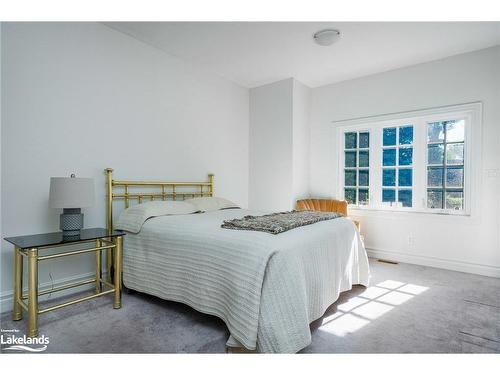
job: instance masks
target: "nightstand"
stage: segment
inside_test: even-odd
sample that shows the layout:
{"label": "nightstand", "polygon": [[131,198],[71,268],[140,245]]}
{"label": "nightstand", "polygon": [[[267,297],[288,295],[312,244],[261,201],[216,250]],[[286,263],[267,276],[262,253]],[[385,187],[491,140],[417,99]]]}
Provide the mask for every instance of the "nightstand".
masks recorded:
{"label": "nightstand", "polygon": [[359,233],[360,231],[361,233],[361,223],[357,220],[351,219],[356,227]]}
{"label": "nightstand", "polygon": [[[114,299],[113,308],[121,308],[121,274],[122,244],[125,233],[120,231],[109,232],[103,228],[82,229],[79,236],[63,237],[62,232],[58,232],[23,236],[3,238],[15,246],[13,320],[22,320],[23,310],[28,312],[28,336],[35,338],[38,334],[38,315],[80,302],[114,293]],[[38,291],[38,262],[65,257],[79,255],[95,251],[95,278],[46,290]],[[38,297],[47,294],[81,286],[95,283],[95,294],[42,309],[38,305]],[[110,270],[108,268],[108,280],[103,280],[102,275],[102,265],[101,254],[103,250],[107,250],[107,258],[111,258],[112,252],[114,252],[113,282],[111,282]],[[70,245],[78,244],[91,244],[92,247],[83,249],[63,252],[54,250]],[[28,271],[28,283],[27,294],[23,290],[23,257],[27,257]],[[40,252],[55,249],[47,254],[41,255]]]}
{"label": "nightstand", "polygon": [[360,221],[352,219],[351,219],[356,227],[360,235],[360,238],[364,245],[364,235],[361,234],[361,225]]}

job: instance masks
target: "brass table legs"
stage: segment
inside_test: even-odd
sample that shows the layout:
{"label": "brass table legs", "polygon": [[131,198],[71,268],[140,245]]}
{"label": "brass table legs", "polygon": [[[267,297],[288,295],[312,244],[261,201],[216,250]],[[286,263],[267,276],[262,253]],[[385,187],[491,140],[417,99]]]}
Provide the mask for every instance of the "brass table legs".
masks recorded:
{"label": "brass table legs", "polygon": [[122,236],[117,236],[119,237],[115,237],[115,241],[114,268],[114,290],[115,288],[114,297],[114,303],[113,308],[117,309],[121,308],[121,295],[122,273]]}
{"label": "brass table legs", "polygon": [[14,283],[13,320],[21,320],[23,316],[23,307],[28,311],[28,336],[35,337],[38,335],[38,249],[36,248],[27,249],[26,253],[28,258],[28,293],[27,297],[28,301],[27,307],[23,300],[23,289],[22,285],[23,281],[23,261],[21,249],[17,247],[15,249],[15,262]]}
{"label": "brass table legs", "polygon": [[[108,283],[112,283],[113,282],[112,278],[113,260],[113,254],[112,249],[107,249],[106,254],[106,270],[107,274],[106,276],[106,280]],[[115,238],[115,242],[116,244],[116,240]]]}
{"label": "brass table legs", "polygon": [[[67,252],[53,255],[39,256],[38,248],[23,249],[15,247],[13,312],[12,320],[21,320],[23,316],[23,309],[27,311],[28,317],[28,337],[38,337],[38,315],[47,312],[94,298],[113,293],[114,297],[113,308],[117,309],[121,308],[122,272],[122,252],[123,236],[115,236],[112,241],[97,238],[95,248]],[[70,284],[47,290],[38,291],[38,262],[44,260],[58,258],[63,256],[83,254],[95,250],[95,278]],[[95,294],[39,310],[38,296],[88,284],[95,284]],[[28,286],[27,294],[23,294],[23,256],[27,256],[28,272]],[[102,250],[107,250],[107,262],[106,266],[108,274],[105,282],[102,277]],[[107,286],[109,290],[103,290],[103,286]],[[108,245],[103,247],[103,241]],[[113,283],[108,281],[113,279]]]}
{"label": "brass table legs", "polygon": [[[102,289],[101,282],[101,276],[102,278],[101,269],[102,271],[101,262],[102,257],[101,255],[101,251],[97,251],[95,255],[95,280],[96,278],[95,287],[95,293],[101,293]],[[96,248],[100,248],[102,245],[101,239],[97,239],[96,242]]]}
{"label": "brass table legs", "polygon": [[14,276],[14,291],[13,300],[14,298],[13,305],[13,316],[12,318],[14,321],[21,320],[23,316],[22,306],[19,302],[22,296],[22,286],[23,264],[23,260],[20,248],[16,247],[15,249]]}
{"label": "brass table legs", "polygon": [[34,248],[28,250],[28,336],[32,337],[36,337],[38,334],[38,249]]}

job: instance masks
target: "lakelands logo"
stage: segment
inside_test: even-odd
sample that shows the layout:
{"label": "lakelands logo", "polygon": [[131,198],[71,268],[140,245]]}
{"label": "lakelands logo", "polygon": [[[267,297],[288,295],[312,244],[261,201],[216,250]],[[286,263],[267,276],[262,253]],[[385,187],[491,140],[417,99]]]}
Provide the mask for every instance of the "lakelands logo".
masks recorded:
{"label": "lakelands logo", "polygon": [[[0,342],[2,346],[1,351],[17,351],[38,352],[42,352],[46,350],[49,343],[49,337],[42,335],[38,337],[17,336],[15,334],[19,332],[19,330],[11,330],[1,329]],[[6,347],[3,345],[8,345]]]}

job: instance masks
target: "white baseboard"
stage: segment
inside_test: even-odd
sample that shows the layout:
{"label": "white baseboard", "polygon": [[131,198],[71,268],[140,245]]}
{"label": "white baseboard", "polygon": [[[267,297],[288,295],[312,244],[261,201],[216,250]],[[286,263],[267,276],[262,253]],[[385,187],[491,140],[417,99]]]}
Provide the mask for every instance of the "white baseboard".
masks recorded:
{"label": "white baseboard", "polygon": [[[44,290],[52,288],[56,288],[66,284],[79,282],[90,279],[95,277],[95,272],[90,273],[82,274],[54,281],[55,282],[47,282],[39,284],[39,290]],[[87,290],[93,289],[95,287],[94,284],[81,285],[82,286],[64,290],[56,293],[44,295],[39,297],[39,301],[41,302]],[[7,291],[0,294],[0,313],[12,311],[13,307],[13,290]]]}
{"label": "white baseboard", "polygon": [[466,262],[419,255],[408,254],[399,252],[376,249],[371,248],[367,248],[367,253],[370,258],[382,259],[387,260],[433,267],[468,273],[477,274],[485,276],[500,278],[500,267]]}

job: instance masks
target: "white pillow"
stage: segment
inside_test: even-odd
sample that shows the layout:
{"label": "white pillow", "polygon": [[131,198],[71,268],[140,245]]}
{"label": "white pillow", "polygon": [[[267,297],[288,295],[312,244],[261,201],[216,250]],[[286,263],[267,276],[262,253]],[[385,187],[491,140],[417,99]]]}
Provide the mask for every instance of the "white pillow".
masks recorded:
{"label": "white pillow", "polygon": [[152,201],[133,206],[123,211],[120,215],[115,225],[115,229],[125,230],[134,233],[139,233],[145,221],[153,217],[169,215],[178,215],[195,213],[200,211],[197,207],[185,201]]}
{"label": "white pillow", "polygon": [[193,205],[200,211],[206,212],[229,208],[241,208],[234,203],[228,200],[223,198],[213,197],[199,197],[185,200],[185,202],[189,203]]}

